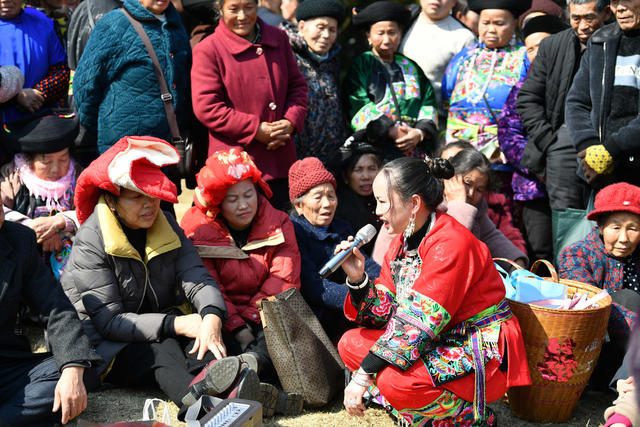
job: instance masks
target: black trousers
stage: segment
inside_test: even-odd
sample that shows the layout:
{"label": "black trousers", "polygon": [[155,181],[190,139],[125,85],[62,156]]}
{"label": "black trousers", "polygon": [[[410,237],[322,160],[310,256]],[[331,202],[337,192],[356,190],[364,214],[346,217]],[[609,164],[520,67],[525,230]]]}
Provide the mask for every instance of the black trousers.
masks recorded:
{"label": "black trousers", "polygon": [[258,374],[261,382],[266,382],[278,386],[279,380],[270,356],[267,347],[264,331],[261,325],[247,320],[247,324],[250,328],[255,338],[246,348],[242,348],[231,333],[223,332],[223,340],[227,349],[227,354],[235,356],[249,352],[253,353],[257,360],[258,364]]}
{"label": "black trousers", "polygon": [[184,396],[190,383],[196,375],[214,358],[211,352],[207,352],[203,360],[196,360],[197,354],[187,354],[193,345],[194,340],[178,338],[167,338],[159,342],[138,342],[129,344],[116,355],[112,368],[103,381],[122,386],[146,385],[155,383],[179,407],[183,406],[181,400]]}
{"label": "black trousers", "polygon": [[548,198],[543,198],[520,202],[522,206],[522,220],[525,233],[525,238],[529,247],[529,254],[532,261],[539,259],[553,260],[552,221],[551,210]]}
{"label": "black trousers", "polygon": [[584,209],[586,206],[586,200],[585,196],[589,191],[586,183],[577,176],[578,166],[578,161],[576,148],[573,145],[564,125],[558,132],[558,138],[557,142],[550,146],[546,154],[546,187],[548,192],[551,209],[556,210],[569,208]]}

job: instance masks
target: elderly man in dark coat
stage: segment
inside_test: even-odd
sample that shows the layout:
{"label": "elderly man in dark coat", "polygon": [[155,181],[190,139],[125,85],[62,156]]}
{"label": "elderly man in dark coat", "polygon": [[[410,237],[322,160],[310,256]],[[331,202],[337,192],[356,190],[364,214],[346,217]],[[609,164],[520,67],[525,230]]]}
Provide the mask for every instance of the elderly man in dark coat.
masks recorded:
{"label": "elderly man in dark coat", "polygon": [[568,92],[580,65],[580,61],[590,38],[610,18],[609,0],[569,0],[568,5],[571,28],[546,38],[540,43],[537,56],[521,89],[517,99],[517,111],[529,136],[520,163],[522,167],[540,175],[544,175],[551,208],[555,210],[585,207],[585,184],[576,174],[578,167],[577,152],[568,133],[565,123],[565,105]]}
{"label": "elderly man in dark coat", "polygon": [[[49,270],[45,266],[38,252],[34,231],[18,223],[4,222],[4,212],[0,209],[0,425],[20,426],[31,425],[43,426],[61,422],[66,423],[86,409],[87,397],[83,379],[85,369],[102,360],[90,348],[88,338],[84,335],[76,312]],[[17,312],[21,302],[26,303],[32,311],[47,319],[48,339],[51,353],[31,353],[28,339],[22,335]]]}
{"label": "elderly man in dark coat", "polygon": [[638,71],[640,67],[640,0],[612,1],[610,7],[617,21],[601,28],[590,39],[567,97],[565,116],[568,129],[581,161],[579,172],[593,188],[599,189],[611,183],[626,182],[640,186],[640,118],[640,82]]}

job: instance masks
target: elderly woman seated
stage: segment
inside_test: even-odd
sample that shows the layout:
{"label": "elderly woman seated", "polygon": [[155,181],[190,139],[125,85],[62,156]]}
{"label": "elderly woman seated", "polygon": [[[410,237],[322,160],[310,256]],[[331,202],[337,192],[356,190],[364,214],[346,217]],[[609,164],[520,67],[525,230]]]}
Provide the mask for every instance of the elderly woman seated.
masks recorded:
{"label": "elderly woman seated", "polygon": [[[289,194],[293,207],[290,217],[293,222],[301,256],[302,266],[301,280],[302,284],[301,293],[309,304],[330,338],[337,340],[348,327],[347,323],[341,313],[348,290],[344,285],[346,277],[341,269],[323,279],[318,272],[327,261],[333,256],[336,245],[355,233],[346,221],[334,217],[338,203],[335,178],[324,166],[318,158],[308,157],[294,163],[289,171]],[[370,277],[377,277],[381,267],[371,259],[367,257],[365,269]]]}
{"label": "elderly woman seated", "polygon": [[[608,380],[623,358],[630,333],[637,321],[637,311],[640,304],[640,253],[637,249],[640,244],[640,188],[626,183],[617,183],[604,188],[595,197],[595,210],[588,214],[587,219],[597,221],[597,226],[593,228],[586,238],[567,247],[560,253],[558,272],[562,278],[575,280],[607,290],[612,295],[613,303],[609,322],[610,350],[601,352],[601,361],[594,374]],[[608,359],[610,363],[603,363],[602,358]]]}
{"label": "elderly woman seated", "polygon": [[[260,171],[246,152],[238,149],[213,153],[197,176],[198,185],[194,197],[195,205],[184,215],[181,224],[188,238],[193,241],[207,269],[219,284],[228,310],[228,318],[223,325],[223,337],[229,353],[257,359],[257,370],[262,381],[277,384],[278,379],[269,355],[256,302],[278,294],[292,287],[300,289],[300,257],[292,223],[284,212],[275,209],[266,198],[273,196]],[[278,391],[269,384],[261,384],[264,416],[271,416],[276,408],[288,416],[298,414],[302,409],[302,395],[280,395],[286,404],[279,405],[272,399],[266,399],[267,395],[278,396]]]}
{"label": "elderly woman seated", "polygon": [[3,141],[21,152],[13,157],[13,161],[4,165],[0,170],[0,193],[7,220],[20,222],[34,230],[39,244],[44,252],[53,254],[49,260],[54,273],[58,278],[66,262],[72,245],[72,238],[78,226],[75,214],[74,193],[79,167],[71,157],[69,150],[78,132],[78,121],[76,115],[46,115],[35,120],[23,122],[19,121],[6,126],[1,133]]}
{"label": "elderly woman seated", "polygon": [[[89,339],[107,365],[94,371],[103,381],[118,385],[156,384],[185,412],[187,405],[203,394],[214,395],[228,394],[256,400],[259,392],[258,376],[237,358],[227,358],[221,331],[227,313],[222,295],[215,281],[203,265],[193,244],[186,237],[172,216],[160,211],[160,200],[177,203],[176,186],[159,169],[178,162],[179,157],[175,148],[160,139],[149,137],[125,137],[92,163],[79,177],[75,195],[77,217],[82,225],[76,234],[72,253],[61,279],[63,289],[75,307]],[[206,366],[212,358],[223,359]]]}

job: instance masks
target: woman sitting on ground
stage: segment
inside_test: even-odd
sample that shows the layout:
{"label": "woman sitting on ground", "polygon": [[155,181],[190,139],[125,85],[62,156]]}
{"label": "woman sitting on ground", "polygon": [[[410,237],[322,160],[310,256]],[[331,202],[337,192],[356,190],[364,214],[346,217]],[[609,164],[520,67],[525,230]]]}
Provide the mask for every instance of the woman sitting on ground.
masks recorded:
{"label": "woman sitting on ground", "polygon": [[[180,224],[186,235],[196,246],[205,266],[218,283],[226,303],[228,318],[223,325],[223,337],[229,354],[236,355],[249,353],[256,358],[260,380],[277,385],[278,378],[268,352],[265,337],[256,303],[262,299],[274,296],[292,287],[300,289],[300,256],[292,223],[284,212],[275,209],[267,200],[273,193],[262,178],[262,174],[246,152],[236,149],[214,153],[197,175],[198,186],[195,191],[194,204],[185,214]],[[290,395],[289,403],[286,407],[286,415],[298,415],[302,409],[301,395]],[[273,416],[273,407],[263,406],[264,416]],[[262,384],[263,393],[277,393],[276,389]]]}
{"label": "woman sitting on ground", "polygon": [[[334,248],[338,243],[354,233],[349,223],[334,217],[338,203],[335,178],[323,165],[319,158],[309,157],[294,163],[289,171],[289,195],[293,208],[290,218],[294,226],[302,261],[301,278],[301,293],[316,315],[330,338],[336,341],[349,326],[340,314],[348,291],[343,285],[345,276],[340,268],[324,279],[318,273],[322,267],[333,255]],[[377,277],[380,267],[373,261],[367,258],[366,271],[372,277]]]}
{"label": "woman sitting on ground", "polygon": [[[337,191],[338,205],[336,212],[337,217],[350,223],[353,230],[359,230],[368,223],[375,226],[376,230],[380,230],[382,224],[375,212],[375,199],[373,195],[372,184],[375,177],[379,171],[382,164],[382,154],[380,150],[362,139],[366,139],[363,132],[357,132],[344,143],[340,148],[334,161],[336,173],[340,178]],[[371,242],[361,247],[362,252],[370,256],[373,250],[375,241]]]}
{"label": "woman sitting on ground", "polygon": [[587,218],[598,223],[586,238],[567,247],[560,253],[558,271],[560,277],[588,284],[607,290],[611,295],[613,301],[608,331],[611,341],[608,345],[612,351],[601,353],[601,360],[604,356],[610,363],[599,363],[594,376],[601,377],[606,384],[621,362],[627,347],[631,331],[637,323],[638,316],[637,311],[640,305],[640,234],[640,188],[626,183],[617,183],[604,188],[595,197],[595,210],[588,214]]}
{"label": "woman sitting on ground", "polygon": [[78,132],[78,118],[74,115],[48,115],[29,121],[16,121],[4,128],[1,138],[6,145],[13,145],[21,152],[15,155],[12,162],[4,165],[0,170],[0,193],[7,220],[19,222],[33,229],[41,248],[47,255],[52,254],[47,263],[58,278],[68,258],[72,244],[72,238],[79,226],[75,213],[74,196],[76,181],[80,171],[79,166],[72,158],[69,151]]}
{"label": "woman sitting on ground", "polygon": [[344,81],[343,90],[345,106],[351,126],[354,131],[365,129],[370,140],[383,147],[383,156],[386,161],[405,156],[421,157],[434,151],[438,132],[436,124],[436,100],[431,84],[418,65],[406,57],[397,52],[404,32],[410,23],[411,15],[410,11],[402,5],[391,1],[376,1],[354,15],[352,20],[353,24],[365,31],[370,50],[363,53],[354,60]]}
{"label": "woman sitting on ground", "polygon": [[[258,399],[259,383],[256,373],[241,364],[238,358],[223,359],[227,354],[220,329],[227,314],[223,298],[217,284],[204,267],[193,244],[186,237],[172,216],[159,210],[161,200],[177,204],[176,186],[161,172],[161,168],[178,162],[178,152],[169,144],[154,137],[124,137],[83,171],[78,180],[75,197],[77,217],[82,225],[76,235],[72,252],[61,279],[63,289],[75,307],[91,342],[106,364],[95,372],[103,381],[122,386],[155,383],[180,407],[182,416],[187,406],[182,402],[191,403],[204,394],[218,395],[231,389],[235,382],[234,396]],[[222,360],[207,366],[213,358]]]}
{"label": "woman sitting on ground", "polygon": [[[364,415],[363,395],[368,391],[376,402],[382,405],[405,424],[417,425],[436,419],[447,425],[496,425],[496,417],[486,403],[500,399],[509,387],[530,384],[530,378],[520,328],[505,299],[505,289],[487,248],[456,220],[435,208],[443,201],[443,178],[450,178],[454,171],[447,161],[439,159],[430,164],[418,159],[400,158],[385,165],[374,181],[374,193],[378,204],[376,211],[390,233],[396,234],[385,256],[380,277],[374,282],[365,273],[363,256],[358,250],[342,264],[349,293],[344,308],[346,317],[365,327],[346,331],[338,346],[341,357],[353,374],[344,394],[344,405],[350,415]],[[346,250],[350,243],[345,240],[335,251]]]}

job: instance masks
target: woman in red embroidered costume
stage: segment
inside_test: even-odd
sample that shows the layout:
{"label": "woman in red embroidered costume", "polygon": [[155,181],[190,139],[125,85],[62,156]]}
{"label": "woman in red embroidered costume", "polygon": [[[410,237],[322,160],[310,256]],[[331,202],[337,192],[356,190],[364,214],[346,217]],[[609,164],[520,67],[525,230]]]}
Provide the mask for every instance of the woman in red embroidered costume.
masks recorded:
{"label": "woman in red embroidered costume", "polygon": [[[337,346],[345,363],[354,373],[345,391],[344,404],[349,415],[363,415],[365,408],[363,399],[367,394],[398,418],[417,426],[430,421],[444,425],[495,425],[496,418],[486,403],[501,398],[508,387],[530,384],[530,379],[519,325],[504,299],[505,291],[487,248],[464,227],[447,214],[435,211],[443,197],[443,180],[453,176],[453,169],[447,160],[423,161],[417,159],[401,158],[387,164],[376,177],[373,187],[377,203],[376,212],[390,233],[398,234],[387,251],[380,276],[374,283],[363,272],[363,258],[358,250],[343,265],[350,290],[344,306],[345,315],[365,327],[347,331]],[[347,249],[349,242],[343,242],[335,251]]]}

